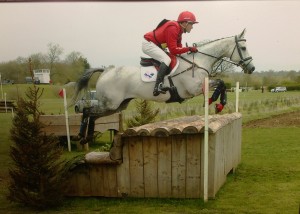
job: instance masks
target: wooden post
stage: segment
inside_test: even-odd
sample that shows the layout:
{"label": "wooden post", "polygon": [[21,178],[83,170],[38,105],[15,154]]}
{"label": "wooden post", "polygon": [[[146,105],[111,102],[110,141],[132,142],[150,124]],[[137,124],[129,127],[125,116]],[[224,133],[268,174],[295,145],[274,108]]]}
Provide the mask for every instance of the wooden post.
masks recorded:
{"label": "wooden post", "polygon": [[67,135],[68,147],[68,151],[71,152],[70,136],[69,127],[68,112],[67,107],[68,109],[67,104],[66,96],[66,92],[65,88],[63,88],[64,104],[65,112],[66,128]]}
{"label": "wooden post", "polygon": [[238,103],[239,105],[239,82],[236,82],[236,112],[240,111],[239,110],[238,107],[239,109]]}
{"label": "wooden post", "polygon": [[203,157],[204,163],[203,167],[204,166],[203,170],[204,170],[203,189],[203,198],[206,203],[208,200],[208,133],[209,135],[208,130],[208,107],[209,85],[209,81],[207,76],[205,79],[205,101],[205,120],[204,139],[204,159]]}
{"label": "wooden post", "polygon": [[1,90],[1,95],[3,101],[3,94],[2,81],[1,72],[0,74],[0,78]]}
{"label": "wooden post", "polygon": [[4,97],[5,107],[6,114],[7,112],[7,108],[6,97],[6,93],[4,93]]}

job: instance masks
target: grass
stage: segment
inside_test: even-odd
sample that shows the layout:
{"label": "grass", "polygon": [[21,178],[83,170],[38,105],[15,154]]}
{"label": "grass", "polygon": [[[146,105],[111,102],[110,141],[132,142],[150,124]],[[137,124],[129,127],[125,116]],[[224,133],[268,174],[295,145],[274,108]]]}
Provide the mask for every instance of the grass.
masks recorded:
{"label": "grass", "polygon": [[[149,213],[273,213],[298,213],[300,201],[300,164],[299,160],[300,148],[299,140],[300,128],[243,128],[242,161],[235,173],[228,176],[225,184],[218,193],[215,200],[210,200],[206,203],[198,199],[137,199],[127,198],[121,199],[93,198],[67,198],[63,206],[54,210],[48,210],[40,213]],[[267,92],[263,94],[256,91],[240,93],[240,109],[243,114],[243,122],[286,112],[300,110],[300,92],[291,92],[274,94]],[[0,213],[35,213],[26,207],[21,207],[16,204],[9,204],[5,197],[7,192],[8,170],[10,165],[9,150],[9,130],[11,126],[11,114],[0,113]],[[156,103],[154,107],[159,107],[163,112],[160,119],[193,114],[201,114],[203,101],[203,97],[196,97],[182,104],[162,104]],[[59,87],[45,86],[45,92],[41,107],[46,114],[54,114],[63,113],[63,100],[55,94]],[[235,93],[228,93],[228,105],[224,112],[233,112],[235,106],[234,99]],[[110,136],[106,133],[100,138],[98,143],[89,149],[97,150],[107,142]],[[67,158],[84,153],[76,151],[75,146],[71,153],[65,152]],[[133,112],[134,106],[130,105],[128,110],[124,112],[124,117],[129,117]],[[3,89],[13,91],[10,87]],[[28,86],[20,86],[23,90]]]}

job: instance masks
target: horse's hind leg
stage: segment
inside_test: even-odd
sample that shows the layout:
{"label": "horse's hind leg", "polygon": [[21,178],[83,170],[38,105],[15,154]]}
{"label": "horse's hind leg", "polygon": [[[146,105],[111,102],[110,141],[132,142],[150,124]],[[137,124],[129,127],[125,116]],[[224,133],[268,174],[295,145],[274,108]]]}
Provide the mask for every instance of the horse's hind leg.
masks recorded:
{"label": "horse's hind leg", "polygon": [[92,139],[94,131],[95,124],[95,120],[98,118],[90,115],[92,107],[86,107],[84,108],[83,109],[83,113],[81,121],[79,134],[75,140],[81,140],[81,142],[79,143],[83,144],[87,143],[88,140]]}

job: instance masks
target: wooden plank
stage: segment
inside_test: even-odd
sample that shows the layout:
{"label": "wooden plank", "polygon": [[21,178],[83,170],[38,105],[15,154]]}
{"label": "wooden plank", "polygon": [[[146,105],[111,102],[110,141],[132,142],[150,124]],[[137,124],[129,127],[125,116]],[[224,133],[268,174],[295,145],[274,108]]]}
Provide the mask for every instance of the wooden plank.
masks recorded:
{"label": "wooden plank", "polygon": [[75,172],[77,180],[77,184],[78,190],[77,189],[78,195],[79,196],[91,196],[91,191],[90,178],[89,169],[85,166],[79,166],[79,168],[75,170]]}
{"label": "wooden plank", "polygon": [[68,176],[67,180],[67,184],[66,195],[69,196],[79,196],[78,185],[79,185],[78,182],[78,174],[74,172]]}
{"label": "wooden plank", "polygon": [[233,128],[233,123],[229,124],[224,127],[224,131],[228,133],[225,136],[224,154],[225,167],[224,176],[226,177],[228,173],[232,170],[233,166],[233,159],[235,154],[233,150],[234,145],[233,147],[234,141],[233,143],[234,138],[234,134],[235,130]]}
{"label": "wooden plank", "polygon": [[[41,115],[40,118],[40,122],[44,124],[46,126],[42,129],[47,135],[52,134],[53,134],[57,136],[66,136],[66,126],[65,115]],[[111,129],[119,131],[121,127],[120,120],[120,115],[121,114],[117,113],[112,115],[104,117],[98,118],[95,122],[95,126],[94,131],[104,132]],[[72,114],[74,115],[69,115],[69,125],[70,135],[72,136],[76,136],[79,132],[81,121],[82,114]]]}
{"label": "wooden plank", "polygon": [[143,142],[144,162],[144,175],[145,193],[145,197],[157,197],[158,195],[158,178],[157,169],[158,159],[157,142],[157,138],[153,137],[145,137],[144,139],[143,137]]}
{"label": "wooden plank", "polygon": [[[208,152],[209,153],[208,160],[208,196],[209,198],[213,198],[215,197],[216,187],[216,172],[217,168],[216,164],[217,164],[216,156],[217,156],[215,148],[216,147],[216,143],[214,143],[218,140],[217,138],[219,137],[218,133],[214,133],[209,135],[209,142],[208,147],[209,145]],[[202,187],[203,189],[203,186]]]}
{"label": "wooden plank", "polygon": [[105,196],[104,193],[104,178],[103,167],[100,165],[92,165],[92,167],[90,167],[90,175],[91,191],[91,195],[94,196]]}
{"label": "wooden plank", "polygon": [[130,142],[129,145],[129,154],[130,158],[129,159],[130,179],[130,195],[133,197],[144,197],[144,184],[143,157],[142,137],[132,137]]}
{"label": "wooden plank", "polygon": [[[66,125],[65,116],[66,115],[41,115],[39,119],[40,119],[40,122],[46,125],[53,125],[64,126]],[[74,115],[69,115],[69,125],[75,125],[79,126],[81,122],[81,114],[72,114]]]}
{"label": "wooden plank", "polygon": [[185,194],[186,188],[185,190],[186,178],[186,144],[185,135],[181,135],[177,136],[173,136],[172,139],[172,197],[177,198],[185,198]]}
{"label": "wooden plank", "polygon": [[172,143],[171,138],[157,138],[158,148],[158,196],[162,198],[167,198],[171,196],[172,194],[171,181],[172,177],[171,162],[172,159],[171,152],[172,147],[171,144]]}
{"label": "wooden plank", "polygon": [[[55,126],[49,125],[42,129],[45,134],[47,135],[54,134],[56,136],[66,136],[67,134],[66,128],[65,124],[64,126]],[[69,126],[69,130],[70,136],[76,136],[79,132],[80,126]]]}
{"label": "wooden plank", "polygon": [[186,198],[200,198],[201,196],[201,143],[203,140],[203,135],[199,134],[195,134],[197,135],[187,135],[186,140],[187,138],[187,152],[186,173]]}
{"label": "wooden plank", "polygon": [[[61,115],[41,115],[40,117],[40,121],[46,125],[65,125],[65,115],[63,114]],[[97,125],[100,124],[119,123],[119,113],[115,113],[117,114],[108,115],[110,116],[101,117],[95,120],[95,124]],[[69,125],[80,125],[81,123],[82,114],[71,114],[73,115],[68,115],[69,119]]]}
{"label": "wooden plank", "polygon": [[110,165],[106,164],[102,166],[103,168],[103,182],[104,196],[107,197],[117,197],[118,193],[117,186],[117,173],[116,168],[114,165]]}
{"label": "wooden plank", "polygon": [[117,123],[113,123],[99,124],[95,124],[95,126],[94,130],[97,131],[101,132],[102,133],[106,131],[107,130],[111,130],[111,129],[119,131],[120,127],[120,125],[117,121]]}
{"label": "wooden plank", "polygon": [[123,158],[123,163],[117,166],[117,178],[118,192],[118,196],[121,197],[126,197],[130,195],[130,177],[129,158],[129,141],[132,139],[128,138],[122,138],[123,143],[123,150],[122,154]]}

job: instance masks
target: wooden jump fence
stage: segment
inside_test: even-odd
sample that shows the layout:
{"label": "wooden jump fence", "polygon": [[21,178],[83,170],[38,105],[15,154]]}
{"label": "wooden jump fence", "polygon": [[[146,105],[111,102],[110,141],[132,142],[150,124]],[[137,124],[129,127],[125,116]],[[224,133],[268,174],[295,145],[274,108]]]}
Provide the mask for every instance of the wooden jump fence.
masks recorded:
{"label": "wooden jump fence", "polygon": [[[41,115],[40,118],[40,122],[42,122],[45,126],[43,130],[46,134],[53,134],[57,136],[66,136],[66,124],[65,115],[61,114],[63,115]],[[122,117],[121,113],[117,113],[112,115],[99,118],[95,121],[95,131],[102,132],[102,133],[106,131],[107,130],[112,130],[121,131]],[[74,114],[68,116],[69,120],[69,128],[70,136],[76,136],[79,132],[81,121],[82,114]]]}
{"label": "wooden jump fence", "polygon": [[[74,168],[69,179],[70,188],[67,195],[72,196],[93,196],[116,197],[144,197],[167,198],[203,198],[203,182],[204,172],[203,168],[204,122],[204,116],[190,116],[150,124],[125,130],[122,134],[115,136],[115,142],[110,152],[91,152],[86,154],[84,163],[79,165]],[[242,118],[240,113],[232,113],[234,114],[214,115],[209,117],[208,182],[208,198],[214,198],[217,192],[224,183],[228,173],[235,170],[241,160],[241,144]]]}
{"label": "wooden jump fence", "polygon": [[17,108],[15,104],[15,100],[4,100],[6,101],[1,100],[0,103],[0,113],[11,111],[13,113],[16,109]]}

